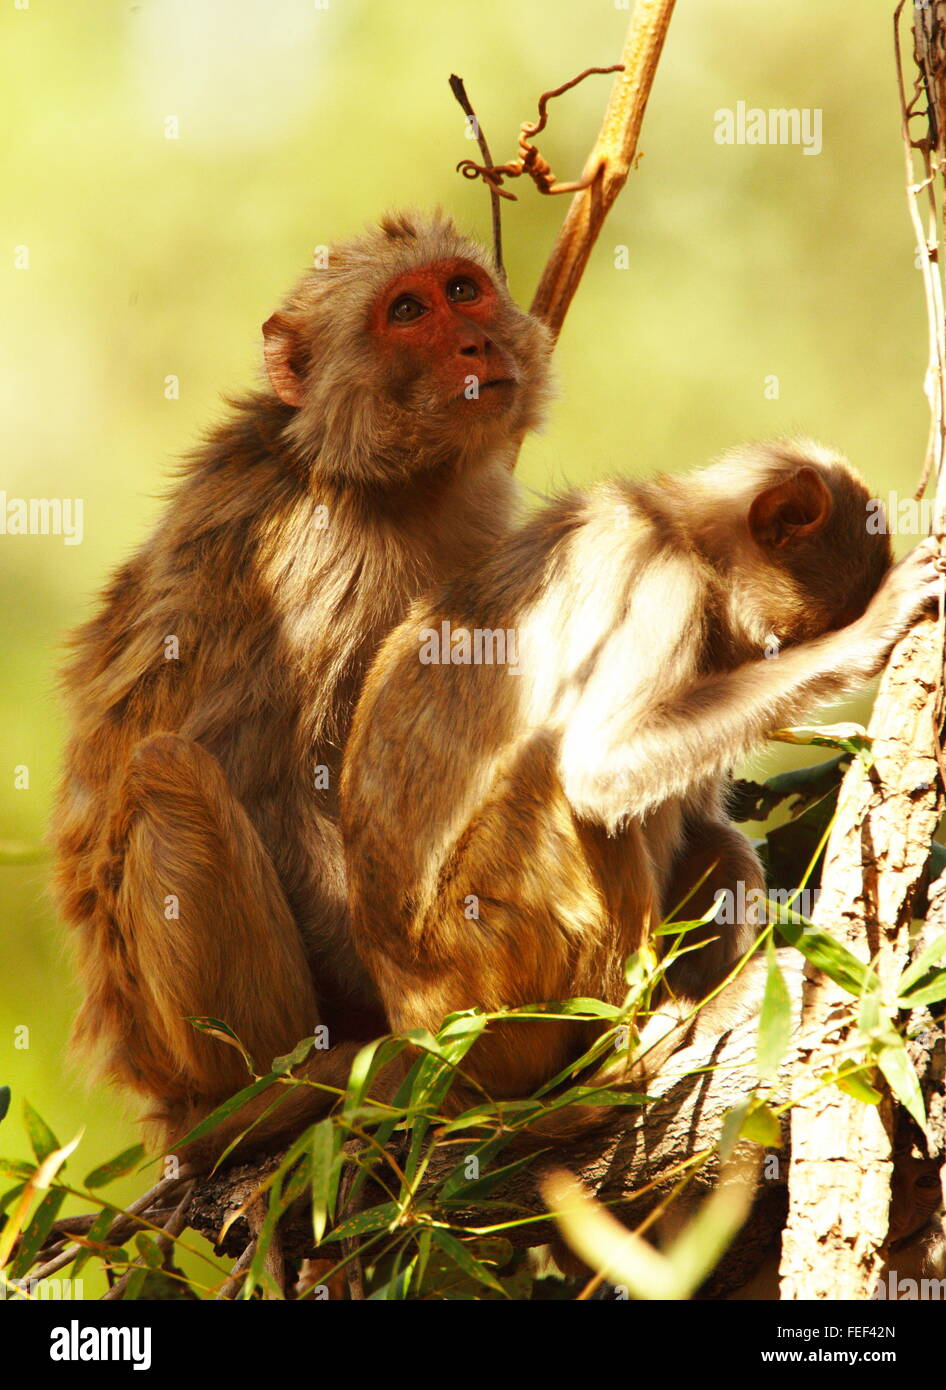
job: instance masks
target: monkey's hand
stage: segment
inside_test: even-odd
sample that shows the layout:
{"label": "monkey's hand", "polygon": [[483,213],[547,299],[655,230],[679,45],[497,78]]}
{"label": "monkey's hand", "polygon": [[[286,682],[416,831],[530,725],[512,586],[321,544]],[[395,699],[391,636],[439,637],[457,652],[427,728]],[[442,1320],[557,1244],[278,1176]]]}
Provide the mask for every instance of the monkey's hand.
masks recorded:
{"label": "monkey's hand", "polygon": [[918,618],[933,605],[941,591],[943,568],[938,539],[929,536],[914,548],[904,559],[890,569],[862,617],[851,626],[863,639],[864,674],[871,677],[881,670],[895,642],[907,632]]}

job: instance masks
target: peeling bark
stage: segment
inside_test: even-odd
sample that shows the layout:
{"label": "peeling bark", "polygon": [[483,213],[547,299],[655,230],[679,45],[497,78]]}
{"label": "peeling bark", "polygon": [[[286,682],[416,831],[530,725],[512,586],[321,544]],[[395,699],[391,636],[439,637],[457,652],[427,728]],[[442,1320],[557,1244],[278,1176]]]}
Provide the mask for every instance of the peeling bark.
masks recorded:
{"label": "peeling bark", "polygon": [[[897,980],[909,961],[909,925],[928,861],[930,843],[943,809],[934,748],[938,683],[943,669],[937,622],[922,621],[896,648],[881,683],[870,726],[874,763],[869,770],[857,759],[844,778],[814,920],[864,961],[874,957],[885,991]],[[789,1216],[783,1240],[782,1298],[869,1298],[881,1272],[887,1235],[893,1160],[893,1104],[888,1096],[874,1109],[830,1085],[812,1089],[815,1076],[836,1066],[839,1053],[857,1045],[850,995],[816,972],[806,972],[801,1029],[811,1041],[795,1081]]]}

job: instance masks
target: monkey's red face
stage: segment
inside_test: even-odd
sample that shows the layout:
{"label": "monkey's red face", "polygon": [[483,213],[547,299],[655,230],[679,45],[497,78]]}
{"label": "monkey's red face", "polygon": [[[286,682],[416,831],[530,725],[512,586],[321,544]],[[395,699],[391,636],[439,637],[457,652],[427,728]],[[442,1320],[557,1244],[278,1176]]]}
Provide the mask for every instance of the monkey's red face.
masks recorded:
{"label": "monkey's red face", "polygon": [[410,270],[390,281],[373,306],[369,330],[388,370],[388,386],[394,396],[402,400],[418,389],[436,406],[501,415],[511,407],[518,393],[518,372],[512,355],[501,345],[503,308],[491,279],[481,267],[465,259],[446,259]]}

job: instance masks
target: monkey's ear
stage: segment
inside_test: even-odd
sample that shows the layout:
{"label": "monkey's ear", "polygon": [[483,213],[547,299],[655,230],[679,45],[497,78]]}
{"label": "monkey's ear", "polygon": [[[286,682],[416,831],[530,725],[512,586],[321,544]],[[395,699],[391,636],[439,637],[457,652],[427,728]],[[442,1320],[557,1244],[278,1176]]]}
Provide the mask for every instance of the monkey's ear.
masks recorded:
{"label": "monkey's ear", "polygon": [[823,528],[831,514],[833,507],[832,494],[819,472],[812,467],[802,467],[789,477],[760,492],[753,500],[749,508],[748,521],[750,533],[762,548],[780,548],[793,541],[811,536]]}
{"label": "monkey's ear", "polygon": [[262,329],[264,340],[264,358],[268,377],[275,393],[285,404],[297,407],[302,406],[304,399],[304,389],[302,380],[296,369],[295,361],[298,356],[299,343],[298,330],[289,318],[277,311],[264,323]]}

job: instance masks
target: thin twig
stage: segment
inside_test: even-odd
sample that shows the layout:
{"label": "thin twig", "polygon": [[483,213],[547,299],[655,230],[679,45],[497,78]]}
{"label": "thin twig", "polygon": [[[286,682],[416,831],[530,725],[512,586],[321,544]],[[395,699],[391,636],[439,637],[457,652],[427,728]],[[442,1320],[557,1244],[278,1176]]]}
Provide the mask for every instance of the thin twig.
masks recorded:
{"label": "thin twig", "polygon": [[[454,96],[472,125],[485,165],[492,166],[492,159],[487,141],[479,120],[468,98],[463,79],[453,73],[449,79],[449,84]],[[494,184],[488,184],[490,190],[494,263],[503,282],[507,281],[503,261],[500,192]]]}
{"label": "thin twig", "polygon": [[[141,1215],[143,1222],[148,1219],[145,1215],[158,1199],[177,1189],[192,1176],[192,1170],[183,1166],[178,1175],[161,1180],[117,1216],[103,1237],[103,1244],[111,1243],[120,1230],[124,1235],[127,1227],[133,1230],[134,1222],[130,1219]],[[36,1280],[48,1277],[67,1265],[78,1256],[83,1247],[77,1244],[71,1244],[64,1250],[30,1273],[30,1278]],[[86,1215],[71,1219],[64,1218],[62,1224],[72,1227],[76,1234],[87,1231],[99,1213],[95,1213],[89,1220]],[[71,1234],[67,1229],[64,1234]]]}
{"label": "thin twig", "polygon": [[490,164],[480,165],[469,159],[460,162],[456,169],[469,179],[482,178],[495,196],[515,201],[517,196],[501,188],[505,179],[529,176],[541,194],[553,195],[575,192],[588,187],[593,176],[585,173],[578,180],[565,183],[558,182],[549,164],[534,144],[534,137],[545,129],[548,118],[548,102],[573,88],[590,75],[615,73],[623,70],[623,64],[616,64],[606,67],[589,67],[557,88],[541,93],[538,104],[538,120],[523,122],[520,128],[518,158],[498,166]]}
{"label": "thin twig", "polygon": [[242,1285],[247,1271],[252,1263],[257,1249],[257,1241],[254,1237],[249,1243],[233,1267],[228,1278],[220,1288],[215,1301],[226,1300],[234,1300]]}
{"label": "thin twig", "polygon": [[[39,1254],[50,1258],[58,1253],[71,1238],[86,1235],[102,1212],[93,1212],[57,1220],[40,1249]],[[107,1234],[112,1244],[140,1226],[159,1224],[173,1211],[173,1207],[156,1206],[149,1207],[132,1217],[123,1212],[117,1215]]]}
{"label": "thin twig", "polygon": [[[169,1252],[174,1240],[183,1230],[187,1222],[187,1216],[190,1199],[196,1184],[195,1178],[189,1182],[182,1195],[180,1201],[167,1222],[163,1232],[155,1242],[163,1254]],[[116,1301],[121,1298],[131,1278],[144,1263],[143,1259],[139,1259],[115,1282],[103,1296],[101,1301]]]}
{"label": "thin twig", "polygon": [[28,1276],[31,1282],[37,1282],[50,1277],[69,1264],[76,1258],[82,1247],[72,1244],[50,1258],[43,1264],[31,1270]]}

